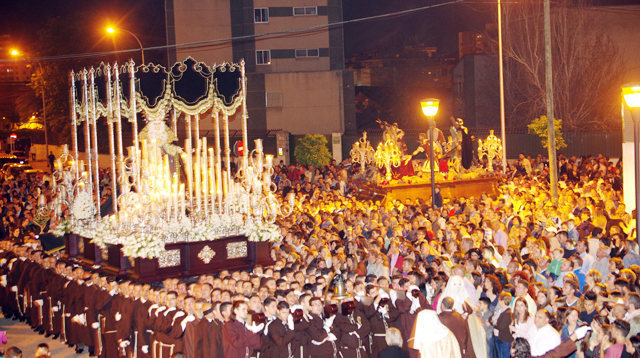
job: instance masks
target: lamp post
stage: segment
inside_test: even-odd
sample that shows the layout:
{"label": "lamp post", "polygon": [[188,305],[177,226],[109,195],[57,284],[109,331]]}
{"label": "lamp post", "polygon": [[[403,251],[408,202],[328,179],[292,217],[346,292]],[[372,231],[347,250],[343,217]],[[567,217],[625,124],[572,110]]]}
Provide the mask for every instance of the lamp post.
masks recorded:
{"label": "lamp post", "polygon": [[424,114],[428,119],[430,135],[429,134],[430,146],[430,159],[431,181],[432,207],[435,208],[435,168],[434,161],[435,163],[434,152],[433,148],[434,146],[434,135],[435,123],[434,118],[438,111],[439,105],[439,100],[434,98],[428,98],[421,101],[421,107]]}
{"label": "lamp post", "polygon": [[[49,154],[48,146],[48,127],[46,113],[45,91],[44,80],[44,73],[40,61],[36,60],[28,59],[27,57],[27,61],[32,61],[37,63],[40,71],[41,79],[41,93],[43,110],[43,118],[45,134],[45,157]],[[21,53],[15,49],[10,51],[12,56],[17,56]],[[50,168],[52,173],[54,168]],[[47,165],[49,165],[49,161],[47,161]]]}
{"label": "lamp post", "polygon": [[119,31],[125,32],[129,34],[135,38],[139,45],[141,52],[141,56],[142,64],[145,64],[144,53],[144,49],[141,43],[141,42],[135,34],[127,30],[117,28],[109,27],[106,31],[111,34],[115,34],[116,30]]}
{"label": "lamp post", "polygon": [[556,147],[555,134],[554,117],[553,94],[552,59],[551,45],[550,4],[550,0],[544,0],[544,33],[545,55],[545,68],[546,90],[548,137],[548,151],[550,176],[551,192],[553,200],[556,206],[558,202],[558,169],[556,159]]}
{"label": "lamp post", "polygon": [[502,19],[501,0],[498,0],[497,6],[498,18],[498,27],[499,31],[498,35],[499,51],[499,77],[500,85],[499,89],[500,97],[500,110],[501,126],[502,156],[502,171],[504,175],[506,173],[507,163],[506,147],[505,118],[505,110],[504,87],[503,53],[502,28]]}
{"label": "lamp post", "polygon": [[634,149],[635,171],[635,182],[636,214],[636,241],[639,237],[637,231],[638,223],[640,223],[640,152],[639,154],[640,146],[639,142],[640,138],[640,83],[633,83],[622,86],[622,90],[623,96],[626,103],[630,110],[632,119],[634,124]]}

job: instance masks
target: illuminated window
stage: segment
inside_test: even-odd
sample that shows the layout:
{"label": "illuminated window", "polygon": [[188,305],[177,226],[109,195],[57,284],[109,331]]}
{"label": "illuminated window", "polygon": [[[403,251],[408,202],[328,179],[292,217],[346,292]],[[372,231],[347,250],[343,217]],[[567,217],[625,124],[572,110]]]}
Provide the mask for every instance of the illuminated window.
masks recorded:
{"label": "illuminated window", "polygon": [[270,54],[270,50],[257,50],[256,53],[256,64],[261,65],[269,65],[271,60]]}

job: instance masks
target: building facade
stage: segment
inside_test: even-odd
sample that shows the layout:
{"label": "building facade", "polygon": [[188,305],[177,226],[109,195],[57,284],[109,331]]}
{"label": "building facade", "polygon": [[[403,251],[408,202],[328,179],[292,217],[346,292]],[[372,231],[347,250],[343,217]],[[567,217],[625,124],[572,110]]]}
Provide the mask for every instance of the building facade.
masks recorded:
{"label": "building facade", "polygon": [[[247,96],[248,126],[250,131],[282,130],[294,135],[343,133],[350,128],[355,129],[355,99],[352,72],[344,67],[343,31],[341,25],[330,25],[342,21],[342,0],[165,0],[167,24],[167,41],[168,45],[207,42],[203,45],[194,44],[188,48],[178,48],[169,55],[169,64],[190,57],[207,64],[245,61],[247,74]],[[212,127],[210,117],[205,117],[201,122],[201,131]],[[233,118],[230,127],[240,129],[240,120]]]}

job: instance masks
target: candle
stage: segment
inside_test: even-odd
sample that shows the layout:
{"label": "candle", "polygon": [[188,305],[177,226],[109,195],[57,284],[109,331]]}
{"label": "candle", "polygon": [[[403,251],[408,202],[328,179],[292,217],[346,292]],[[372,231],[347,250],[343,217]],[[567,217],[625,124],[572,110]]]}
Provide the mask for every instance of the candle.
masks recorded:
{"label": "candle", "polygon": [[191,139],[186,139],[185,142],[185,147],[187,155],[186,156],[186,167],[188,186],[189,194],[190,198],[192,197],[193,181],[192,155]]}
{"label": "candle", "polygon": [[177,221],[179,208],[178,207],[178,178],[177,173],[173,173],[173,186],[172,184],[173,191],[173,197],[174,215],[174,219],[176,219]]}
{"label": "candle", "polygon": [[166,217],[167,221],[169,221],[171,217],[172,210],[171,206],[172,202],[171,194],[169,191],[168,195],[166,191],[163,191],[163,194],[162,194],[166,202]]}
{"label": "candle", "polygon": [[202,191],[203,191],[203,200],[204,211],[205,217],[208,217],[208,186],[207,184],[208,178],[206,166],[206,162],[204,158],[202,158],[203,163],[204,163],[202,171],[203,183]]}
{"label": "candle", "polygon": [[263,150],[262,139],[256,139],[255,142],[255,148],[256,152],[261,153],[262,153]]}
{"label": "candle", "polygon": [[69,155],[68,144],[64,144],[63,147],[63,155]]}
{"label": "candle", "polygon": [[268,168],[272,168],[273,164],[273,162],[274,156],[269,154],[265,156],[266,161],[266,165]]}
{"label": "candle", "polygon": [[213,170],[210,168],[208,169],[209,181],[210,191],[209,191],[211,195],[211,209],[212,215],[215,211],[215,200],[214,187],[215,189],[214,180],[214,174]]}
{"label": "candle", "polygon": [[196,206],[199,211],[201,208],[201,179],[200,162],[198,157],[196,155],[195,166],[195,184],[196,202]]}
{"label": "candle", "polygon": [[143,139],[142,142],[142,160],[144,160],[148,158],[148,154],[147,141]]}
{"label": "candle", "polygon": [[208,213],[208,207],[207,209],[208,203],[209,194],[208,181],[208,171],[207,148],[207,138],[203,137],[201,140],[201,166],[203,187],[202,189],[204,194],[203,203],[205,211],[205,215],[209,214]]}
{"label": "candle", "polygon": [[181,216],[185,217],[186,213],[185,194],[185,186],[184,184],[180,184],[180,192],[181,210]]}
{"label": "candle", "polygon": [[212,213],[214,212],[215,202],[215,196],[214,194],[216,189],[215,180],[215,174],[214,157],[213,148],[208,148],[208,152],[209,166],[208,170],[209,176],[209,183],[211,196],[212,208]]}
{"label": "candle", "polygon": [[222,188],[222,181],[221,164],[219,160],[217,160],[216,165],[216,173],[217,181],[216,179],[217,188],[217,192],[219,207],[219,212],[222,213],[222,197],[223,193]]}

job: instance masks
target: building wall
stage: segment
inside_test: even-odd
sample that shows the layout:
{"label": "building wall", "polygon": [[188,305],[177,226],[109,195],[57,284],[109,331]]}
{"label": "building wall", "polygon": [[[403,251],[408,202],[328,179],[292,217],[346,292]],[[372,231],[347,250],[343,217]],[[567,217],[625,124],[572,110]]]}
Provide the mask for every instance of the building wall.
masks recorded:
{"label": "building wall", "polygon": [[[279,92],[282,106],[273,108],[267,107],[267,128],[286,128],[292,135],[305,134],[330,134],[335,131],[344,132],[344,105],[345,95],[343,89],[343,71],[323,71],[316,72],[272,73],[265,75],[265,88],[267,93]],[[353,90],[353,86],[349,87]]]}
{"label": "building wall", "polygon": [[[352,72],[344,70],[342,27],[315,29],[311,31],[252,38],[251,36],[321,26],[342,20],[342,0],[165,0],[167,15],[167,43],[178,44],[242,37],[248,37],[201,48],[176,49],[170,63],[181,61],[188,56],[209,64],[245,60],[247,76],[247,123],[250,131],[262,131],[280,129],[295,135],[312,133],[329,134],[335,131],[344,132],[345,127],[355,126],[355,97]],[[269,8],[269,21],[265,23],[255,23],[254,8]],[[256,50],[271,50],[271,60],[270,64],[256,64]],[[309,7],[317,7],[317,15],[294,16],[294,7]],[[214,124],[210,115],[202,115],[200,125],[201,131],[214,130]],[[296,49],[318,49],[318,57],[296,57]],[[276,91],[281,102],[278,107],[268,106],[267,95]],[[242,121],[239,113],[228,120],[230,129],[240,129]],[[178,124],[180,128],[185,127],[182,118]]]}
{"label": "building wall", "polygon": [[[230,0],[165,0],[172,5],[173,23],[179,25],[172,28],[175,34],[175,44],[180,44],[204,41],[209,41],[213,39],[226,39],[232,37],[231,27],[230,6]],[[209,64],[233,61],[231,43],[222,43],[216,47],[209,46],[198,49],[176,49],[176,59],[169,63],[174,64],[177,60],[184,60],[187,56],[191,56],[198,60]]]}

